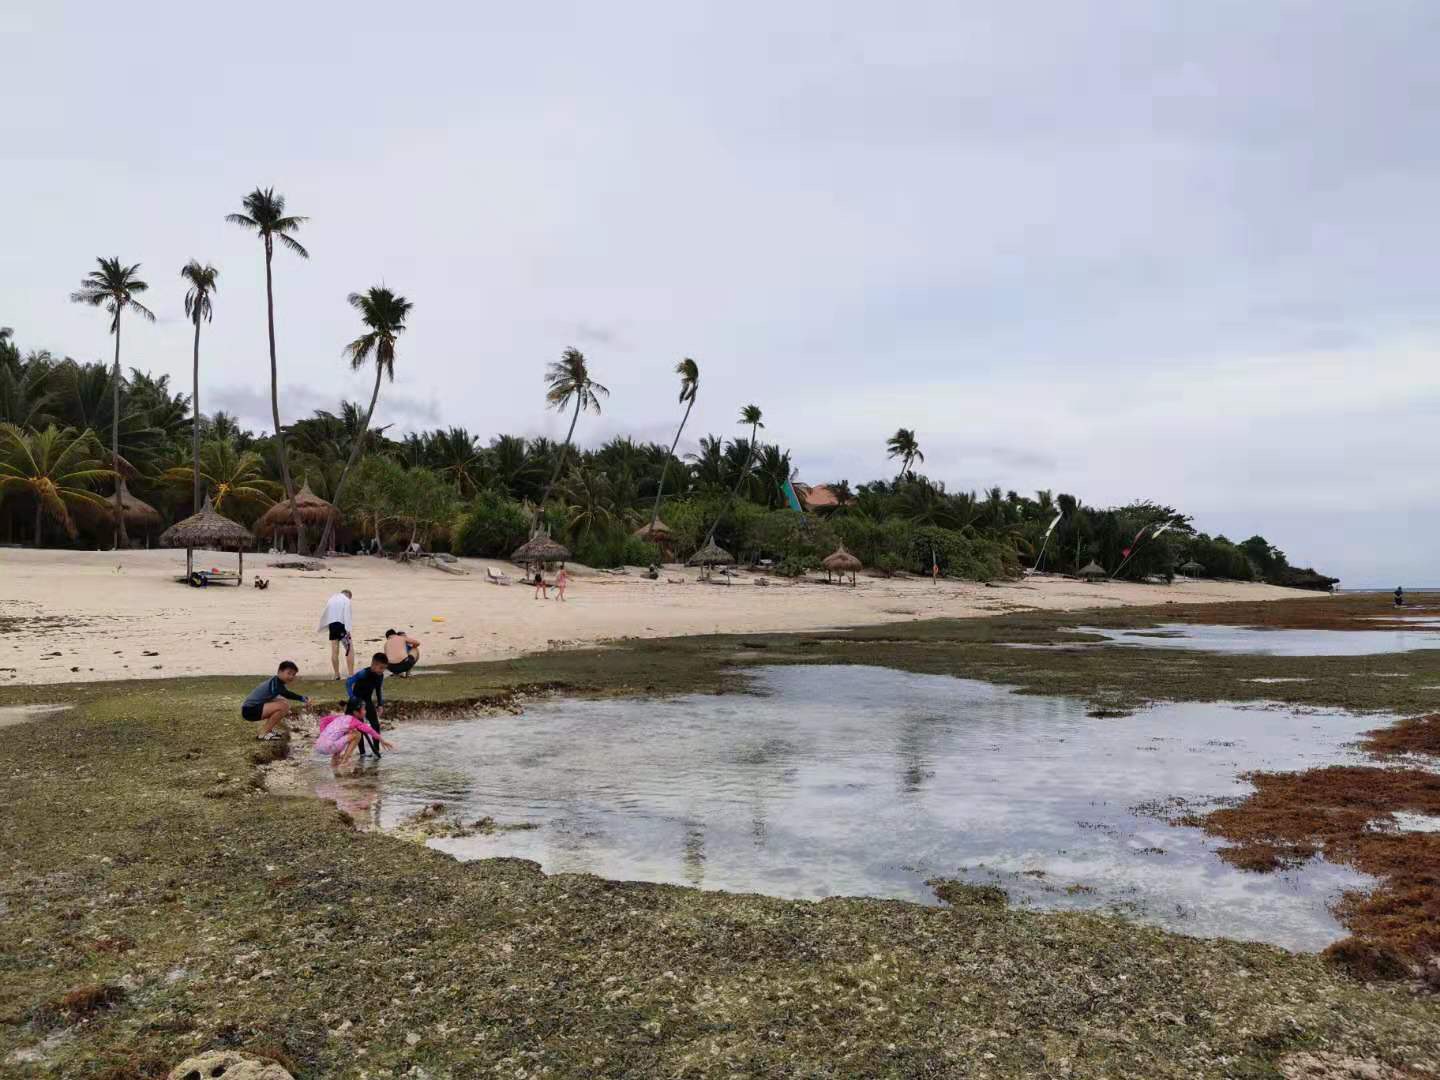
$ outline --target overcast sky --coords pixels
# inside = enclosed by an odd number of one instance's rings
[[[366,392],[339,355],[359,327],[345,295],[383,282],[416,304],[378,420],[401,429],[459,424],[486,439],[498,432],[564,434],[561,420],[543,412],[543,366],[574,344],[612,392],[602,419],[581,421],[587,444],[621,431],[661,441],[678,420],[673,364],[686,354],[700,362],[703,388],[685,439],[735,430],[738,407],[753,400],[807,482],[891,475],[883,440],[900,425],[917,429],[930,474],[956,490],[991,485],[1072,492],[1094,505],[1149,498],[1192,512],[1199,527],[1239,539],[1260,531],[1291,556],[1357,584],[1440,583],[1435,561],[1440,312],[1440,3],[1393,0],[994,3],[692,2],[209,5],[151,2],[111,9],[63,0],[10,0],[0,8],[0,318],[21,344],[87,359],[109,358],[105,316],[66,299],[99,254],[142,263],[158,324],[126,326],[124,362],[191,380],[179,268],[192,256],[220,267],[215,323],[205,329],[201,407],[232,409],[257,428],[270,423],[261,244],[223,219],[252,187],[274,185],[303,216],[310,261],[276,253],[277,334],[286,420]]]

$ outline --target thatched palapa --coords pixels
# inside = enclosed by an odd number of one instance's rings
[[[735,563],[735,559],[731,554],[720,547],[712,540],[690,557],[687,563],[688,566],[700,566],[705,567],[719,565],[731,565]]]
[[[323,527],[331,518],[338,521],[339,513],[332,504],[314,494],[306,480],[295,496],[295,511],[302,527],[312,526]],[[296,530],[292,522],[291,503],[288,499],[276,503],[267,510],[256,523],[254,532],[257,537],[277,533],[287,536],[293,536]]]
[[[162,521],[161,515],[154,507],[130,493],[123,474],[119,482],[119,490],[121,510],[127,529],[148,530],[159,526]],[[114,495],[105,501],[106,509],[113,520],[115,513]]]
[[[658,544],[666,544],[673,540],[673,530],[662,521],[657,519],[636,529],[632,535],[641,540]]]
[[[201,511],[167,529],[160,537],[160,544],[165,547],[185,548],[187,553],[186,579],[190,579],[193,573],[193,549],[234,550],[239,554],[239,573],[243,582],[243,551],[253,543],[254,539],[249,530],[215,511],[208,494]]]
[[[861,560],[846,550],[842,542],[836,551],[822,561],[822,565],[827,570],[827,582],[833,573],[841,574],[842,583],[845,574],[850,574],[852,587],[855,583],[855,576],[863,567]]]
[[[572,557],[569,550],[551,538],[543,529],[513,553],[510,560],[518,565],[530,566],[532,565],[567,561]]]
[[[1077,572],[1078,577],[1089,579],[1103,578],[1108,576],[1106,571],[1092,559],[1088,564]]]

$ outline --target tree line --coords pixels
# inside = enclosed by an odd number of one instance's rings
[[[10,328],[0,328],[0,523],[5,541],[92,546],[129,545],[121,488],[155,507],[162,525],[196,512],[207,496],[218,511],[249,526],[278,501],[290,518],[282,531],[298,548],[419,543],[464,554],[503,557],[541,528],[567,544],[578,561],[602,567],[683,558],[714,542],[744,561],[766,560],[780,573],[804,573],[842,544],[874,569],[987,579],[1012,575],[1029,566],[1071,573],[1092,562],[1128,578],[1172,574],[1184,564],[1199,564],[1209,576],[1324,587],[1331,579],[1289,566],[1284,554],[1257,535],[1239,544],[1195,531],[1188,515],[1150,501],[1097,509],[1068,494],[954,491],[915,470],[925,459],[916,431],[899,428],[883,447],[898,473],[854,488],[844,479],[826,485],[830,497],[810,511],[792,509],[792,452],[763,438],[764,414],[754,403],[740,409],[734,434],[703,434],[694,453],[677,452],[702,384],[699,363],[688,357],[676,363],[678,424],[668,446],[617,437],[595,448],[576,445],[580,418],[600,411],[609,393],[578,349],[567,349],[543,371],[545,404],[570,418],[564,441],[499,434],[486,439],[456,426],[392,437],[389,426],[374,424],[383,384],[392,380],[414,303],[382,284],[348,296],[361,332],[343,348],[343,361],[355,370],[374,368],[369,402],[347,402],[285,425],[279,413],[279,368],[275,316],[275,248],[305,259],[310,254],[296,237],[307,218],[288,213],[283,195],[257,187],[226,220],[257,235],[263,258],[273,428],[263,433],[246,430],[230,414],[200,411],[203,329],[215,316],[221,274],[213,265],[193,259],[180,269],[184,313],[194,327],[190,392],[122,362],[123,319],[153,319],[141,265],[100,257],[71,299],[105,311],[114,352],[109,364],[56,357],[41,347],[23,351]],[[341,510],[339,533],[305,526],[296,503],[297,479]]]

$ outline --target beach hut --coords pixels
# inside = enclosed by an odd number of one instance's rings
[[[327,521],[334,519],[338,524],[339,513],[333,505],[317,496],[310,488],[307,479],[295,496],[295,509],[302,528],[313,526],[323,528]],[[267,510],[256,523],[254,533],[256,539],[262,539],[267,535],[274,537],[293,537],[296,531],[292,521],[290,500],[286,499],[276,503]]]
[[[1097,563],[1092,559],[1089,563],[1077,572],[1077,576],[1088,581],[1093,581],[1108,577],[1107,572]]]
[[[856,574],[863,566],[862,562],[855,556],[847,551],[842,543],[834,553],[824,559],[822,563],[827,572],[827,582],[831,580],[831,573],[839,573],[843,584],[845,573],[849,573],[852,587],[856,584]]]
[[[119,483],[120,513],[123,517],[128,533],[141,533],[147,537],[162,524],[162,518],[159,512],[152,506],[131,493],[122,474]],[[102,521],[108,521],[113,525],[116,517],[115,502],[113,495],[105,500]]]
[[[1202,575],[1204,571],[1203,565],[1197,562],[1192,559],[1184,564],[1179,568],[1180,572],[1189,577],[1197,577]]]
[[[633,536],[638,539],[655,545],[660,550],[663,561],[670,561],[673,557],[673,548],[674,534],[672,529],[661,520],[657,519],[635,530]]]
[[[550,563],[563,563],[571,557],[569,550],[551,538],[546,531],[542,529],[526,543],[512,552],[511,561],[528,569],[537,568],[543,571],[544,565]]]
[[[160,537],[160,546],[186,549],[187,560],[185,581],[194,583],[195,577],[193,562],[193,549],[234,550],[238,556],[237,582],[243,584],[243,551],[254,542],[252,535],[245,527],[217,513],[208,494],[201,511],[169,528]]]
[[[697,566],[702,569],[701,580],[708,580],[713,567],[719,565],[733,565],[735,561],[734,557],[724,549],[718,546],[712,539],[687,560],[687,565],[693,567]]]

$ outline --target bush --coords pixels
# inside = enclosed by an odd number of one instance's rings
[[[661,555],[657,546],[637,538],[626,532],[618,530],[592,534],[572,546],[573,557],[578,563],[597,568],[610,568],[622,566],[647,566],[661,562]]]
[[[934,526],[925,526],[912,530],[906,568],[922,574],[929,574],[933,559],[945,576],[973,580],[988,580],[1013,576],[1018,572],[1018,560],[1013,547],[1005,540],[986,537],[970,537],[958,532]]]
[[[488,493],[480,495],[459,518],[452,531],[451,546],[456,554],[472,557],[506,558],[529,538],[530,518],[518,502],[503,496]]]

